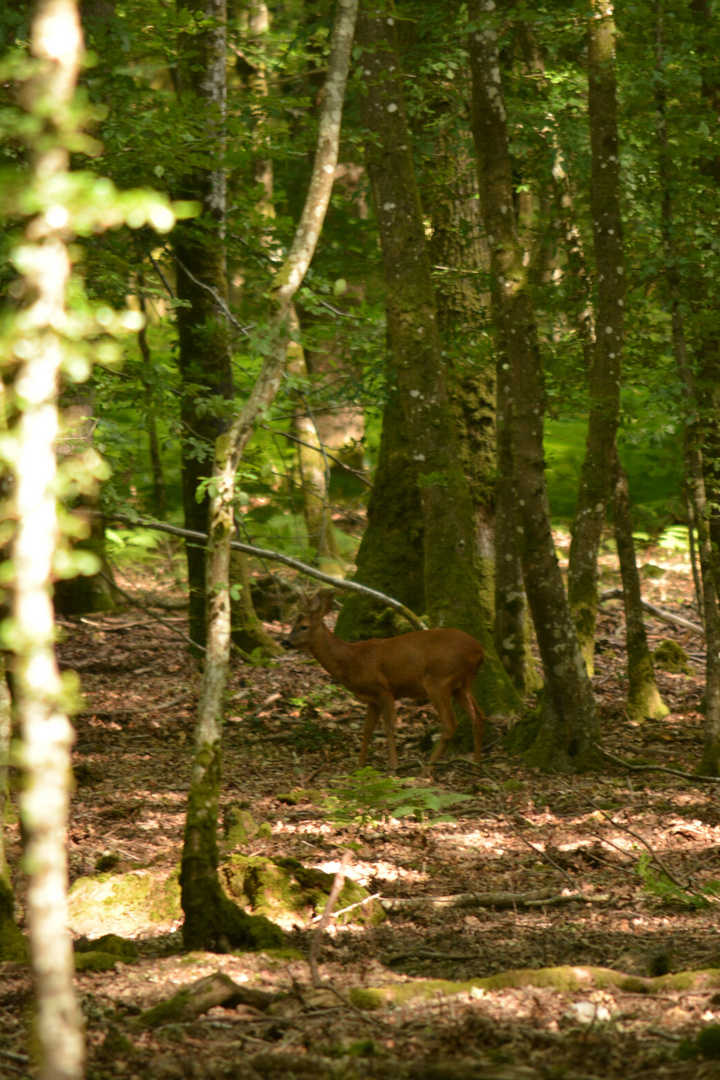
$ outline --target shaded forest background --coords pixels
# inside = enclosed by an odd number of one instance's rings
[[[140,960],[162,985],[162,1005],[107,975],[104,1009],[88,1042],[89,1070],[188,1075],[162,1030],[177,1023],[189,1045],[230,1008],[234,1024],[282,1017],[240,1035],[242,1075],[335,1075],[334,1057],[361,1058],[358,1075],[468,1076],[511,1040],[508,1078],[532,1048],[534,1075],[546,1072],[548,1047],[579,1068],[582,1040],[562,1025],[606,1024],[633,1012],[619,994],[675,993],[674,1053],[713,1060],[717,978],[711,918],[717,891],[714,786],[720,773],[720,500],[718,268],[720,37],[714,0],[557,3],[398,3],[120,0],[41,0],[2,11],[0,287],[2,291],[2,687],[0,712],[0,934],[13,1036],[0,1053],[20,1075],[32,1070],[17,1009],[31,994],[26,965],[29,939],[43,1078],[82,1075],[82,1025],[73,980],[139,959],[118,937],[91,944],[105,930],[145,941]],[[361,719],[357,703],[280,646],[314,579],[336,587],[338,638],[392,637],[422,626],[461,629],[481,641],[485,656],[473,689],[488,718],[485,763],[465,761],[471,738],[463,725],[430,779],[414,780],[433,747],[434,712],[409,711],[396,778],[352,770]],[[363,1009],[394,1007],[419,975],[443,977],[465,1012],[424,1041],[410,1015],[366,1040]],[[156,756],[163,850],[145,851],[136,828],[100,851],[94,837],[116,790],[118,813],[142,818],[150,777],[133,803],[134,772],[156,735],[174,743]],[[460,986],[513,964],[536,973],[511,979],[513,1009],[530,1010],[533,1032],[489,1037],[501,1013],[472,1005],[498,985]],[[363,941],[326,956],[325,978],[344,970],[341,1004],[301,991],[306,962],[316,992],[321,931],[340,904],[360,914],[331,926]],[[456,914],[484,894],[489,931],[504,908],[525,912],[522,946],[493,959],[479,945],[479,921]],[[618,1020],[624,1051],[598,1038],[609,1070],[631,1055],[638,1077],[669,1059]],[[382,921],[413,900],[454,911],[448,945],[437,919],[412,908],[399,951]],[[180,948],[207,965],[180,1004],[171,998]],[[138,868],[163,894],[138,916],[124,888]],[[214,967],[210,957],[245,949],[298,966],[279,979],[271,961]],[[465,867],[462,852],[495,828],[494,862]],[[541,995],[528,1006],[523,986],[580,994],[569,1013]],[[647,820],[631,778],[657,769],[672,779],[647,791]],[[75,898],[67,909],[67,810],[83,823],[69,863]],[[484,1050],[459,1063],[451,1048],[477,1026]],[[208,1064],[208,1076],[238,1068],[231,1039]],[[580,984],[540,972],[583,962],[591,973]],[[565,881],[535,896],[531,876],[541,868]],[[316,1023],[316,1012],[341,1008],[342,1035]],[[448,896],[417,896],[431,882],[426,847]],[[282,897],[252,892],[252,874],[270,874]],[[104,923],[81,906],[84,894],[112,909]],[[571,948],[575,912],[594,932]],[[69,787],[71,716],[76,716],[75,784]],[[248,978],[272,987],[264,998],[241,995]],[[626,760],[629,736],[657,752]],[[155,715],[138,743],[138,708]],[[626,946],[639,927],[648,939],[632,956]],[[456,822],[428,840],[450,806]],[[699,869],[676,846],[690,836]],[[382,966],[367,968],[376,947],[389,947]],[[471,940],[469,968],[452,942]],[[375,733],[375,765],[387,751]]]

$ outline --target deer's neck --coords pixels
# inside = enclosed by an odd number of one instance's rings
[[[346,686],[352,673],[352,645],[336,637],[323,623],[320,632],[314,635],[311,644],[311,652],[315,658],[334,680]]]

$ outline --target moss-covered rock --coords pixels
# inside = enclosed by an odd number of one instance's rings
[[[177,869],[168,876],[146,870],[136,870],[129,873],[116,874],[104,873],[77,879],[69,891],[69,912],[70,926],[75,932],[92,935],[104,929],[127,934],[149,924],[164,924],[181,918],[180,895]]]
[[[89,972],[99,972],[113,969],[121,958],[114,954],[97,951],[88,951],[86,952],[76,953],[74,959],[76,972],[80,973]]]
[[[86,938],[79,939],[74,946],[76,953],[100,952],[111,955],[125,962],[130,962],[138,958],[138,949],[132,941],[121,937],[115,934],[110,933],[93,940]]]
[[[304,926],[310,918],[324,910],[335,877],[318,869],[306,867],[295,858],[272,859],[260,856],[246,856],[234,854],[220,870],[221,879],[229,896],[239,904],[284,926]],[[352,911],[338,917],[338,921],[374,925],[385,917],[382,910],[375,902],[363,903],[370,895],[366,889],[346,879],[336,904],[336,911],[356,904]]]
[[[258,836],[259,826],[249,811],[241,808],[232,807],[225,812],[224,819],[225,844],[226,848],[244,847]]]
[[[656,666],[665,671],[690,675],[691,671],[688,665],[688,654],[678,643],[671,639],[665,639],[659,645],[653,655]]]

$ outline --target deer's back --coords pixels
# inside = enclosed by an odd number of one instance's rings
[[[481,644],[465,632],[455,629],[431,629],[384,639],[371,639],[352,644],[352,663],[346,670],[348,677],[344,684],[356,693],[370,696],[379,689],[389,690],[397,698],[426,698],[425,682],[427,678],[452,680],[453,686],[474,675],[482,662],[483,652]]]

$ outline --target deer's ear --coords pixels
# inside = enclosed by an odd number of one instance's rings
[[[332,593],[328,590],[319,590],[310,598],[307,609],[310,614],[322,616],[329,610],[328,601],[328,593],[330,593],[330,603],[332,599]]]
[[[332,605],[334,594],[333,589],[321,589],[311,598],[308,609],[310,613],[323,616],[329,612]]]
[[[334,599],[334,591],[331,589],[327,589],[321,591],[322,603],[322,614],[325,615],[331,610]]]

